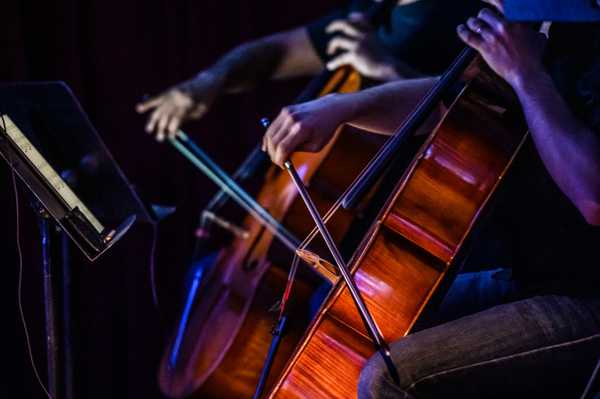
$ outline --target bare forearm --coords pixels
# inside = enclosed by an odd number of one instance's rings
[[[425,78],[397,81],[378,86],[373,88],[349,95],[348,100],[352,107],[347,123],[359,128],[377,133],[388,135],[392,135],[436,82],[437,78],[429,77]],[[425,125],[429,127],[438,121],[440,116],[440,112],[435,112]]]
[[[530,130],[537,149],[547,169],[559,187],[579,209],[587,220],[593,224],[600,224],[600,140],[594,132],[573,114],[557,90],[551,78],[547,73],[543,72],[520,80],[514,87],[522,103]]]
[[[272,79],[284,79],[299,76],[315,74],[322,66],[320,60],[311,45],[305,28],[298,28],[293,30],[276,34],[240,45],[229,52],[215,63],[212,67],[201,73],[209,74],[211,78],[220,80],[225,91],[230,93],[248,90],[265,81]]]
[[[332,94],[307,102],[285,107],[269,127],[263,139],[262,149],[268,152],[273,162],[282,167],[291,154],[296,151],[306,151],[313,152],[321,150],[331,139],[340,125],[350,124],[372,132],[391,135],[435,82],[435,78],[410,80],[388,83],[374,88],[351,94]],[[440,113],[433,113],[427,125],[439,120]]]

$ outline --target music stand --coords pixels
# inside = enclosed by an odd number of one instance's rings
[[[124,236],[136,220],[155,224],[157,221],[150,208],[145,206],[115,162],[68,86],[61,82],[41,82],[37,83],[15,83],[0,85],[0,154],[28,189],[33,207],[40,217],[43,263],[49,391],[53,398],[73,396],[69,377],[72,364],[59,365],[54,286],[52,279],[51,233],[58,226],[70,238],[89,260],[93,262]],[[66,383],[60,384],[59,366],[64,371]],[[67,314],[69,306],[65,291],[63,311]],[[69,361],[71,354],[65,354],[62,359]],[[70,344],[66,339],[65,348],[69,350]]]

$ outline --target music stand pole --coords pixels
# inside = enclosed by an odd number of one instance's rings
[[[74,395],[73,359],[71,341],[69,282],[70,278],[68,246],[67,240],[74,243],[91,263],[95,261],[121,239],[137,220],[155,224],[156,216],[143,203],[118,166],[68,86],[61,82],[17,82],[0,85],[0,156],[17,175],[34,199],[31,203],[39,219],[42,249],[42,261],[48,378],[48,390],[53,399],[71,399]],[[57,233],[58,226],[62,231],[62,237]]]
[[[44,295],[45,319],[45,326],[47,357],[48,390],[53,399],[58,397],[60,387],[59,366],[59,353],[56,323],[56,305],[54,287],[52,258],[51,254],[52,248],[51,230],[53,227],[50,217],[43,208],[38,208],[42,250],[42,268]]]
[[[64,399],[72,399],[74,398],[73,337],[73,330],[71,314],[72,313],[71,302],[71,252],[70,239],[62,229],[60,233],[61,247],[62,279],[62,350],[63,380],[64,387],[63,394]]]

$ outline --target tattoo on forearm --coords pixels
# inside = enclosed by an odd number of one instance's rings
[[[225,90],[228,92],[237,92],[250,89],[262,82],[269,80],[273,75],[284,56],[285,50],[284,46],[279,43],[271,41],[258,41],[242,45],[234,49],[219,60],[210,70],[225,77]]]

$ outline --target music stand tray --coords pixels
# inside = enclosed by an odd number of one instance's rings
[[[53,398],[62,397],[68,399],[73,397],[72,363],[70,352],[70,331],[68,290],[63,283],[63,315],[64,354],[60,357],[59,350],[55,298],[51,255],[51,235],[53,222],[60,226],[62,230],[81,250],[90,261],[94,261],[103,254],[127,232],[136,220],[154,224],[158,221],[149,207],[145,206],[116,163],[67,85],[61,82],[49,82],[31,83],[0,84],[0,154],[29,190],[32,205],[40,218],[43,266],[46,343],[48,371],[48,391]],[[63,275],[69,273],[68,261],[63,253]]]
[[[5,84],[0,86],[0,154],[56,222],[70,237],[90,261],[94,261],[123,236],[136,219],[148,222],[154,222],[153,218],[119,168],[69,88],[62,82]]]

